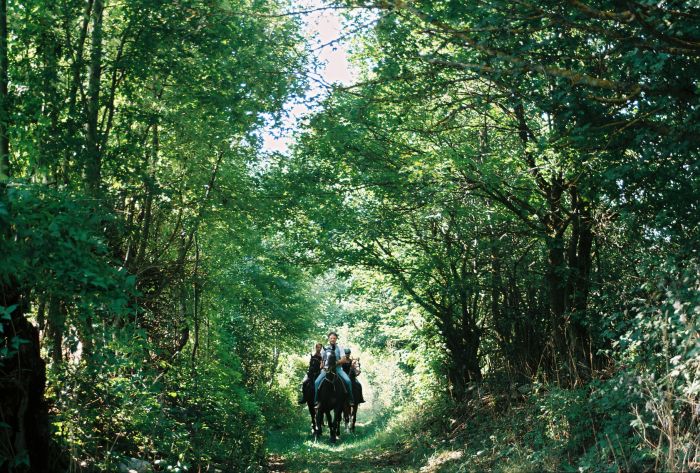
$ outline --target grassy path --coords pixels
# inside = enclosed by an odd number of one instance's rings
[[[452,455],[436,454],[435,450],[414,437],[410,438],[407,434],[397,429],[387,428],[386,419],[381,416],[373,417],[368,413],[359,416],[355,433],[346,433],[342,427],[340,440],[334,445],[330,445],[327,428],[324,432],[324,436],[317,441],[312,438],[306,420],[298,426],[270,432],[268,438],[268,447],[270,471],[276,473],[333,473],[337,472],[350,473],[430,473],[454,471],[455,463],[459,458]]]
[[[400,444],[386,444],[387,440],[372,423],[358,422],[355,433],[341,432],[341,439],[334,445],[330,444],[326,429],[325,435],[316,442],[304,428],[277,431],[270,434],[269,441],[270,458],[269,456],[270,471],[277,473],[291,473],[360,472],[403,472],[418,471],[410,466],[409,452]]]
[[[298,417],[295,425],[268,433],[268,464],[272,473],[457,473],[488,471],[496,473],[531,473],[543,471],[562,471],[562,456],[560,451],[536,451],[523,440],[531,428],[527,412],[529,405],[511,409],[508,415],[499,415],[495,410],[483,408],[475,417],[471,412],[467,423],[466,417],[452,421],[454,425],[445,431],[432,429],[433,421],[424,412],[416,411],[397,416],[385,410],[359,412],[356,433],[342,433],[338,444],[330,445],[327,428],[322,439],[315,441],[310,434],[308,416]]]

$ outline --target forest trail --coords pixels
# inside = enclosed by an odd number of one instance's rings
[[[288,470],[285,469],[284,459],[282,456],[275,454],[271,454],[268,458],[268,471],[271,473],[284,473]]]
[[[307,429],[291,428],[274,432],[270,434],[268,464],[270,473],[322,473],[339,471],[357,473],[383,472],[387,473],[400,471],[405,472],[427,471],[412,466],[409,453],[402,444],[388,445],[380,439],[382,433],[371,423],[357,423],[356,433],[345,433],[344,428],[337,444],[331,446],[326,430],[322,439],[314,440]]]
[[[413,473],[433,473],[453,471],[455,464],[461,457],[461,452],[454,451],[437,453],[431,448],[415,450],[416,443],[408,440],[402,431],[387,427],[385,419],[370,417],[369,412],[366,417],[361,415],[358,421],[355,433],[346,433],[342,426],[340,441],[334,445],[330,444],[327,429],[321,439],[314,440],[305,424],[301,426],[294,426],[270,432],[268,439],[268,465],[270,473],[328,473],[335,472],[364,473],[396,473],[400,472]]]

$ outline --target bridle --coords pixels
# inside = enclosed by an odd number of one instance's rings
[[[335,371],[337,365],[335,353],[332,353],[332,356],[328,356],[326,360],[332,360],[332,364],[331,362],[327,367],[325,367],[326,372],[326,376],[324,377],[324,381],[327,380],[332,382],[335,378],[337,376],[338,376],[336,372]]]

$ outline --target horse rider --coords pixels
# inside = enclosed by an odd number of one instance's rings
[[[315,404],[318,408],[318,391],[321,383],[326,376],[327,359],[329,352],[334,352],[337,361],[336,364],[336,372],[341,379],[346,384],[350,407],[354,405],[354,401],[352,391],[352,384],[350,378],[342,368],[343,365],[350,363],[350,361],[345,355],[345,351],[341,347],[337,345],[338,334],[332,330],[328,335],[329,346],[324,350],[323,357],[322,370],[315,381],[315,396],[314,398]]]
[[[351,357],[351,349],[346,347],[344,350],[345,356],[349,362],[341,366],[344,372],[349,376],[354,387],[353,390],[353,395],[356,403],[365,403],[362,393],[362,387],[357,378],[361,373],[359,366],[359,359],[356,360]]]
[[[353,361],[354,361],[351,357],[351,349],[346,347],[344,350],[345,357],[349,362],[342,365],[342,368],[345,373],[350,377],[352,369],[353,369]]]
[[[306,374],[302,382],[302,390],[301,394],[299,398],[299,404],[302,404],[306,402],[304,388],[306,384],[315,380],[318,374],[321,370],[323,359],[321,353],[323,346],[321,343],[315,343],[315,353],[311,354],[309,362],[309,366]]]

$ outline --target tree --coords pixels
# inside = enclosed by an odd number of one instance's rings
[[[51,353],[49,393],[61,386],[64,399],[49,399],[57,406],[65,429],[83,429],[69,414],[74,402],[108,410],[125,406],[110,389],[114,381],[134,369],[160,390],[169,388],[160,383],[190,343],[190,368],[195,374],[203,357],[201,341],[205,333],[222,338],[221,332],[205,329],[214,318],[203,301],[209,301],[210,249],[218,247],[223,232],[239,233],[253,239],[248,211],[255,187],[249,164],[259,156],[256,132],[266,116],[278,114],[287,97],[304,87],[300,74],[305,55],[297,20],[279,14],[287,3],[239,1],[170,3],[150,0],[113,3],[100,0],[35,1],[2,3],[7,24],[0,47],[0,86],[10,84],[0,99],[0,173],[13,178],[2,190],[3,254],[11,255],[3,265],[2,305],[9,318],[3,320],[3,374],[15,380],[20,364],[30,370],[24,380],[35,384],[7,393],[0,405],[18,439],[5,445],[3,461],[19,470],[47,471],[46,462],[61,463],[64,459],[47,458],[48,423],[41,344]],[[83,421],[100,434],[73,451],[84,458],[111,449],[106,443],[118,425],[106,425],[86,408]],[[35,393],[26,426],[22,431],[23,391]],[[231,460],[232,469],[259,456],[262,446],[251,438],[252,455]],[[68,356],[79,365],[79,376],[69,376],[71,367],[64,363]],[[119,447],[136,454],[139,446],[120,443]],[[95,468],[112,469],[108,455]],[[12,140],[11,153],[1,151],[8,138]],[[201,371],[224,369],[206,363]],[[143,399],[158,398],[146,388]],[[203,384],[213,391],[221,388],[215,383]],[[34,262],[34,273],[23,259]],[[285,317],[272,311],[267,318]],[[67,260],[62,267],[53,256]],[[43,329],[41,340],[34,321]],[[60,250],[52,250],[51,237]]]
[[[634,4],[629,11],[608,4],[592,7],[579,2],[567,8],[555,3],[471,4],[456,2],[388,2],[366,3],[349,2],[349,6],[375,8],[378,19],[361,55],[371,65],[362,84],[335,91],[335,97],[351,97],[326,102],[325,120],[338,120],[344,126],[312,128],[306,143],[321,139],[335,140],[336,146],[312,153],[302,146],[298,153],[313,159],[354,154],[351,170],[384,169],[380,186],[394,188],[413,171],[409,157],[440,163],[446,170],[436,181],[473,197],[482,207],[499,209],[520,222],[515,233],[526,227],[538,239],[535,248],[544,273],[540,282],[546,290],[547,320],[537,324],[548,332],[548,370],[564,383],[576,383],[601,362],[596,355],[601,338],[589,307],[595,253],[603,250],[599,245],[604,239],[597,224],[622,211],[645,215],[645,224],[687,249],[694,244],[686,209],[693,206],[682,191],[669,211],[656,215],[643,196],[650,192],[660,196],[669,194],[650,182],[637,157],[646,156],[658,163],[657,172],[672,160],[685,169],[695,169],[696,145],[692,136],[697,120],[675,113],[698,101],[692,87],[695,62],[691,19],[675,9]],[[505,304],[497,255],[492,248],[494,276],[491,313],[503,315],[498,306]],[[694,170],[690,175],[671,179],[674,187],[692,189],[697,181]],[[342,169],[325,192],[342,192],[349,177]],[[679,29],[669,33],[663,22],[664,14],[679,21]],[[672,125],[660,133],[660,122],[672,116]],[[359,139],[352,127],[367,128]],[[623,37],[614,29],[620,26],[629,34]],[[675,152],[679,142],[688,153]],[[344,99],[349,105],[333,112]],[[657,160],[651,156],[666,156],[668,160]],[[410,205],[401,218],[415,209]]]

